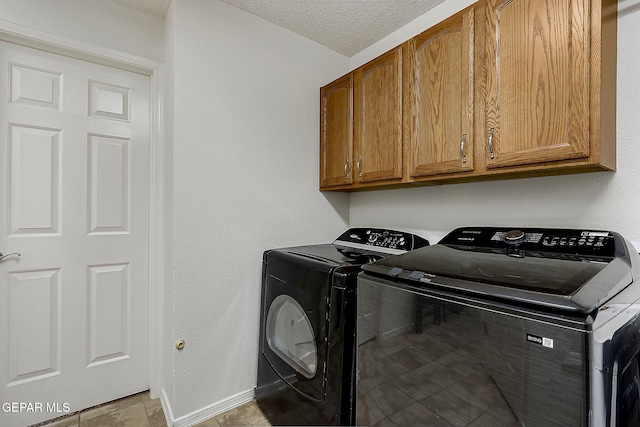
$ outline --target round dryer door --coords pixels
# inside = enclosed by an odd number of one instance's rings
[[[316,373],[318,365],[318,355],[314,337],[314,333],[310,322],[304,310],[297,301],[290,296],[282,294],[274,299],[268,311],[266,326],[266,336],[268,344],[272,351],[293,368],[307,378],[312,378]]]

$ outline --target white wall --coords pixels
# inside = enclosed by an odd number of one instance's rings
[[[112,1],[102,0],[0,0],[0,19],[61,36],[91,43],[156,60],[164,60],[164,19],[139,11]]]
[[[165,31],[166,43],[165,47],[164,86],[163,110],[164,114],[164,157],[163,161],[164,169],[164,190],[163,211],[164,223],[163,250],[164,264],[163,268],[162,311],[162,348],[160,356],[161,362],[161,390],[165,415],[169,420],[173,419],[172,407],[175,400],[174,365],[174,312],[173,259],[173,158],[174,120],[174,92],[175,36],[175,2],[172,1],[165,17]]]
[[[173,413],[176,420],[242,392],[251,392],[256,384],[262,252],[268,248],[331,241],[348,226],[348,194],[321,194],[318,190],[319,87],[348,70],[348,58],[218,0],[174,0],[172,39],[174,84],[174,203],[173,207],[174,225],[174,338],[187,341],[184,350],[174,353],[174,390]]]
[[[640,241],[640,117],[638,113],[637,102],[640,97],[640,82],[637,71],[640,67],[640,2],[636,0],[624,0],[619,2],[617,121],[617,172],[604,172],[574,175],[448,185],[410,189],[375,191],[352,194],[350,204],[350,226],[382,226],[414,231],[435,242],[455,227],[468,225],[497,225],[596,228],[618,231],[631,241]],[[449,0],[371,47],[351,58],[350,67],[355,68],[472,3],[467,0]]]

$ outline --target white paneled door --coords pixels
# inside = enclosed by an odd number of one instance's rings
[[[138,74],[0,41],[0,253],[21,253],[0,261],[0,426],[24,426],[148,389],[149,329],[148,301],[149,179],[149,77]]]

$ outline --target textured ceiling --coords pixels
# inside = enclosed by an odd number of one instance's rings
[[[300,35],[315,41],[337,52],[350,57],[366,48],[425,13],[445,0],[222,0],[228,3]],[[163,17],[165,16],[170,0],[114,0],[114,1]]]
[[[315,41],[337,52],[350,57],[368,47],[431,9],[444,0],[222,0],[228,3],[254,14],[291,31]]]

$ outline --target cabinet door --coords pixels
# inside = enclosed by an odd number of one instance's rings
[[[348,185],[353,183],[352,165],[353,159],[353,75],[349,74],[322,88],[321,89],[321,108],[320,183],[320,188],[342,185]]]
[[[590,58],[589,27],[589,0],[488,0],[486,35],[486,65],[485,142],[488,168],[537,163],[585,157],[589,156],[589,63]]]
[[[421,34],[410,41],[405,52],[405,109],[404,114],[406,126],[405,137],[409,139],[408,148],[409,174],[414,177],[473,170],[473,94],[474,10],[470,9],[456,15]]]
[[[392,179],[400,179],[402,175],[402,112],[401,97],[402,93],[401,80],[402,48],[399,47],[367,64],[357,69],[354,77],[355,109],[354,128],[357,182],[368,182]]]

